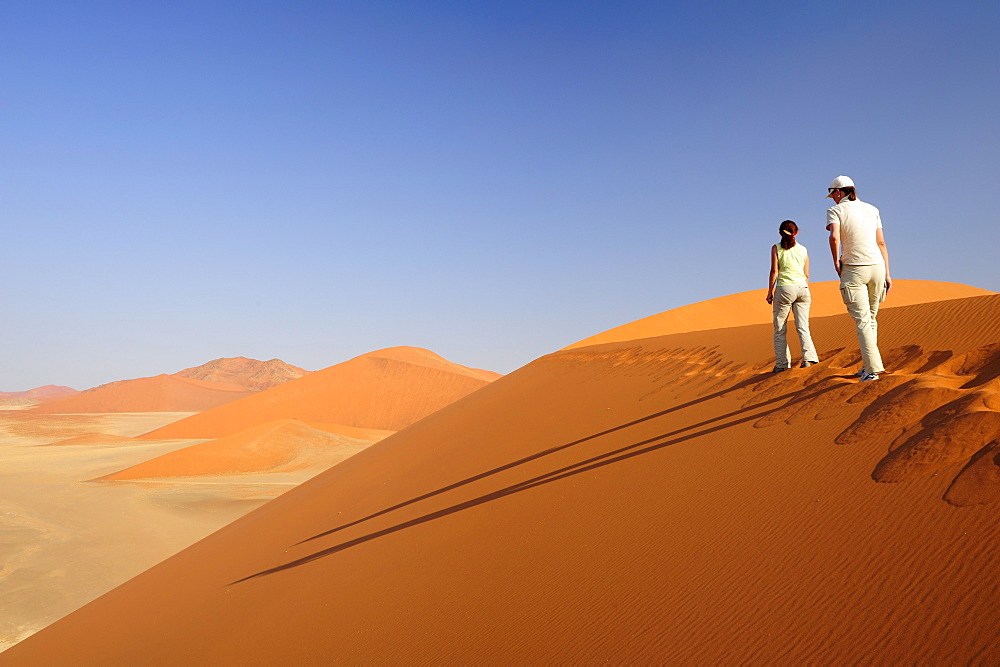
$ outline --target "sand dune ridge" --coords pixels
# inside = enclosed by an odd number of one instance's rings
[[[875,383],[858,383],[854,325],[844,314],[813,318],[813,334],[822,363],[771,375],[771,326],[763,323],[596,343],[547,355],[433,413],[283,495],[11,649],[0,662],[41,665],[72,656],[90,661],[225,664],[248,662],[475,663],[852,664],[991,664],[1000,660],[1000,577],[997,439],[988,440],[997,412],[993,345],[1000,326],[1000,294],[888,308],[880,320],[880,343],[890,371]],[[899,456],[904,479],[891,485],[871,479],[881,460]],[[938,427],[957,420],[970,421],[958,439]],[[879,413],[887,423],[865,435]]]

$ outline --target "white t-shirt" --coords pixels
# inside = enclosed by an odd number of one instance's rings
[[[874,206],[859,200],[852,201],[845,197],[840,203],[828,209],[827,216],[827,229],[833,224],[839,224],[841,244],[841,263],[848,265],[875,265],[885,263],[876,241],[876,230],[882,228],[879,210]]]

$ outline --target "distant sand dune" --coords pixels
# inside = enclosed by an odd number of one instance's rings
[[[78,393],[77,390],[65,386],[55,385],[47,385],[26,391],[12,392],[4,392],[0,391],[0,399],[9,398],[14,398],[31,399],[41,402],[71,395]]]
[[[198,412],[250,395],[250,391],[238,385],[225,384],[161,374],[153,377],[119,381],[83,391],[68,397],[53,400],[31,409],[33,413],[42,414],[162,412]]]
[[[66,662],[203,664],[347,662],[351,663],[908,664],[1000,663],[1000,551],[1000,467],[993,428],[998,426],[993,346],[1000,330],[1000,294],[888,308],[880,318],[880,343],[892,367],[879,382],[859,384],[853,323],[844,314],[813,318],[813,333],[823,360],[817,366],[771,375],[771,327],[767,322],[612,341],[549,354],[432,414],[315,477],[0,655],[7,664],[36,665]],[[903,482],[877,485],[870,475],[887,457],[899,457]]]
[[[219,359],[175,373],[113,382],[80,392],[64,387],[49,386],[27,392],[44,403],[31,411],[40,414],[170,412],[200,412],[305,375],[307,371],[275,359],[266,362],[240,357]]]
[[[291,381],[263,392],[203,412],[144,435],[151,439],[174,438],[219,438],[275,420],[293,418],[309,423],[334,423],[358,428],[397,431],[500,377],[497,373],[464,367],[446,360],[430,351],[412,347],[398,347],[369,353]]]
[[[228,384],[234,384],[253,391],[262,391],[307,374],[305,370],[276,359],[261,361],[244,357],[234,357],[217,359],[197,367],[187,369],[177,372],[174,376]]]
[[[298,420],[287,419],[268,423],[233,435],[183,448],[99,478],[104,481],[249,474],[268,472],[284,472],[309,468],[327,468],[370,446],[373,441],[346,437],[316,429]]]

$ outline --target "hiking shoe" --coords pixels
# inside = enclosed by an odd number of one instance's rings
[[[771,373],[779,373],[788,370],[788,368],[781,368],[776,366],[772,369]]]
[[[866,368],[862,367],[855,375],[855,376],[860,378],[867,374]]]
[[[860,377],[860,382],[865,382],[877,380],[879,379],[879,375],[876,373],[866,373]]]
[[[817,361],[802,361],[799,367],[800,368],[807,368],[818,363]]]

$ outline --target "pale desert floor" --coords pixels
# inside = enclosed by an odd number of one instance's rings
[[[0,415],[0,567],[0,651],[17,642],[292,487],[317,471],[218,478],[204,477],[164,481],[94,482],[95,478],[201,441],[177,440],[112,441],[105,444],[40,446],[75,436],[100,433],[115,436],[137,436],[187,416],[191,413],[164,413],[39,415],[17,410],[1,410]]]

